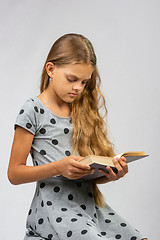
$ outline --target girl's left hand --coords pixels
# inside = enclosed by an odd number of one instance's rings
[[[106,168],[108,172],[107,174],[106,172],[102,170],[98,170],[104,174],[104,177],[97,178],[96,180],[95,180],[97,184],[101,184],[106,183],[111,181],[115,181],[121,178],[127,173],[128,173],[128,166],[126,162],[126,159],[123,157],[119,158],[113,158],[113,160],[114,164],[118,171],[119,172],[115,173],[114,172],[108,165]]]

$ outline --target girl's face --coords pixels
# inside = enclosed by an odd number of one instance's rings
[[[50,62],[46,63],[46,68],[47,72],[51,79],[48,88],[52,91],[53,95],[58,99],[56,100],[62,100],[63,102],[70,103],[74,101],[76,97],[80,95],[82,92],[85,86],[90,79],[93,71],[93,66],[84,63],[76,64],[69,64],[58,66]]]

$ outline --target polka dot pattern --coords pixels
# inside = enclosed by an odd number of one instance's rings
[[[28,123],[26,124],[26,128],[30,129],[32,126],[32,124]]]
[[[45,134],[46,132],[47,131],[43,128],[41,128],[40,131],[41,134]]]
[[[52,144],[55,145],[59,144],[58,143],[58,141],[59,140],[56,139],[52,140]]]
[[[62,181],[55,177],[42,180],[38,182],[33,204],[30,208],[28,214],[27,225],[29,226],[27,234],[31,237],[39,233],[39,240],[46,239],[75,239],[75,235],[79,239],[97,239],[101,238],[104,239],[108,237],[108,233],[112,232],[111,239],[122,239],[133,240],[140,239],[139,234],[135,229],[131,228],[127,222],[119,217],[110,207],[102,209],[95,206],[93,189],[90,183],[76,180],[70,181]],[[62,118],[58,117],[50,111],[36,99],[32,99],[30,102],[33,114],[31,117],[28,111],[28,105],[21,108],[18,116],[18,120],[22,126],[32,132],[35,131],[34,139],[32,143],[31,154],[34,166],[42,165],[72,155],[70,140],[73,132],[72,119],[68,118]],[[43,230],[43,238],[41,235]]]
[[[44,114],[44,109],[41,109],[40,107],[40,114]]]
[[[40,224],[40,225],[44,222],[43,218],[41,218],[38,220],[38,224]]]
[[[64,131],[65,134],[68,134],[69,133],[69,129],[67,128],[65,128]]]
[[[24,113],[24,109],[21,109],[19,114],[23,114]]]
[[[50,121],[51,124],[56,124],[56,121],[53,117]]]
[[[65,153],[66,156],[70,156],[71,155],[70,151],[66,150]]]
[[[36,106],[35,105],[34,109],[37,114],[38,112],[38,107]]]
[[[115,237],[115,239],[121,239],[121,235],[119,234],[118,233]]]

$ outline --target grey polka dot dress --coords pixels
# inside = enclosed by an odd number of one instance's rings
[[[127,222],[122,218],[107,204],[102,208],[97,207],[94,201],[94,195],[91,180],[87,181],[71,180],[54,176],[37,182],[36,189],[27,217],[25,240],[41,240],[45,239],[52,240],[63,240],[67,239],[74,240],[97,240],[101,239],[112,240],[116,239],[127,240],[139,240],[145,238]],[[71,141],[73,132],[71,117],[59,117],[54,114],[42,103],[38,97],[34,97],[27,100],[21,109],[17,117],[15,124],[15,128],[18,125],[24,128],[35,135],[30,152],[34,166],[38,166],[62,159],[63,158],[71,155],[72,149]]]

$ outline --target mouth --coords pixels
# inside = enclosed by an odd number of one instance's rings
[[[79,94],[74,93],[70,93],[68,94],[72,97],[75,97]]]

